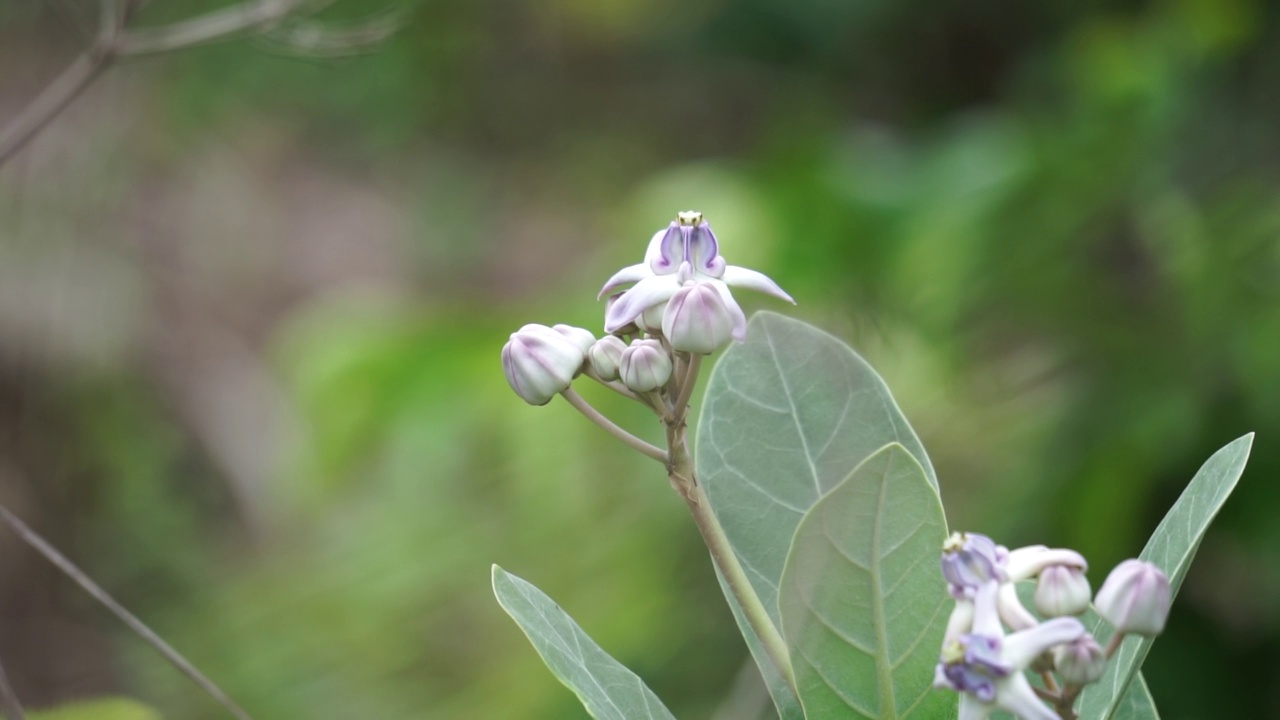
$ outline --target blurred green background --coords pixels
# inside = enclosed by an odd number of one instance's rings
[[[1146,670],[1165,719],[1280,716],[1280,216],[1280,10],[1259,0],[1045,2],[833,0],[425,0],[405,7],[405,27],[374,52],[346,58],[304,58],[268,40],[248,40],[123,63],[109,71],[18,157],[0,169],[0,500],[50,538],[260,718],[585,718],[489,595],[490,562],[537,583],[685,718],[752,719],[765,701],[685,510],[653,463],[625,450],[560,402],[532,409],[507,389],[497,356],[508,334],[527,321],[602,326],[595,290],[681,208],[705,211],[730,262],[766,271],[800,301],[794,313],[847,339],[885,375],[934,458],[953,528],[984,530],[1010,546],[1043,542],[1084,551],[1095,587],[1116,561],[1133,555],[1204,459],[1235,436],[1259,433],[1248,471],[1207,540]],[[223,718],[221,710],[7,532],[0,534],[0,657],[21,698],[36,707],[105,694],[132,695],[174,718]],[[79,52],[95,2],[0,0],[0,125]],[[651,417],[588,388],[587,397],[648,438],[659,434]],[[147,5],[137,23],[160,23],[217,6],[188,0]],[[348,0],[334,7],[335,21],[381,13],[387,4]],[[748,308],[783,309],[763,297],[741,297]]]

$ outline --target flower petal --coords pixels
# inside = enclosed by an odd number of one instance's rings
[[[1003,630],[997,610],[997,594],[1000,588],[1000,582],[992,580],[979,587],[973,602],[974,606],[973,633],[993,637],[1003,637]]]
[[[665,229],[654,235],[647,250],[645,260],[653,273],[658,275],[674,273],[680,264],[684,260],[687,229],[674,222]]]
[[[1016,586],[1012,583],[1006,583],[1001,586],[997,602],[998,611],[1001,619],[1014,630],[1023,630],[1034,626],[1039,622],[1022,604],[1017,595]]]
[[[1025,668],[1039,655],[1058,645],[1073,641],[1085,634],[1085,628],[1078,619],[1070,617],[1061,617],[1046,621],[1032,628],[1013,633],[1004,639],[1002,658],[1007,664],[1017,668]]]
[[[969,600],[961,599],[956,601],[956,604],[950,616],[944,636],[944,644],[958,640],[961,635],[970,633],[973,627],[974,615],[974,603]]]
[[[1059,715],[1043,703],[1036,695],[1026,677],[1021,674],[1016,674],[1001,682],[996,699],[996,706],[1013,714],[1021,720],[1060,720]]]
[[[621,295],[606,312],[605,332],[613,332],[633,321],[647,309],[670,298],[680,287],[674,275],[658,275],[647,277],[641,280],[632,288]]]
[[[598,294],[597,300],[601,299],[612,291],[623,285],[637,282],[653,275],[647,264],[643,263],[626,267],[616,273],[607,281]]]
[[[1067,549],[1051,549],[1044,546],[1031,546],[1010,551],[1006,572],[1010,581],[1015,582],[1036,576],[1046,567],[1053,565],[1063,565],[1087,570],[1087,562],[1080,553]]]
[[[726,267],[724,259],[718,253],[718,241],[714,233],[706,222],[702,222],[692,230],[689,247],[688,258],[700,273],[716,278],[722,278]]]
[[[737,266],[726,266],[720,280],[732,286],[742,287],[774,296],[791,303],[795,304],[794,299],[784,291],[772,280],[765,275],[756,271]]]
[[[987,720],[992,712],[992,706],[981,702],[974,697],[966,693],[962,693],[960,697],[959,708],[959,715],[958,720]]]

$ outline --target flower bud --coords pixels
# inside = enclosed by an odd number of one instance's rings
[[[1035,607],[1043,616],[1052,617],[1068,615],[1079,615],[1087,609],[1092,594],[1088,579],[1080,568],[1068,565],[1051,565],[1041,571],[1034,596]]]
[[[514,391],[527,402],[534,405],[544,405],[560,392],[568,388],[586,359],[580,346],[557,331],[543,325],[528,324],[512,335],[502,351],[503,368],[508,382]]]
[[[587,357],[594,372],[603,380],[617,380],[619,376],[619,369],[622,353],[626,350],[627,346],[625,342],[616,336],[609,335],[602,338],[594,343],[587,352]]]
[[[731,338],[735,323],[730,310],[715,287],[709,282],[688,282],[668,302],[663,316],[662,331],[675,350],[705,354],[710,354],[727,344]]]
[[[619,365],[620,378],[625,386],[634,392],[648,392],[666,384],[672,372],[672,365],[670,357],[659,341],[650,339],[634,341],[621,355]]]
[[[661,334],[664,315],[667,303],[661,302],[650,307],[644,311],[636,318],[635,323],[646,332],[655,335]]]
[[[1152,638],[1163,630],[1170,608],[1172,597],[1171,588],[1167,576],[1153,564],[1131,558],[1121,563],[1111,571],[1098,592],[1094,601],[1098,614],[1115,628],[1117,632],[1130,633]]]
[[[552,327],[552,329],[564,336],[580,348],[585,355],[589,350],[595,341],[594,335],[588,330],[581,328],[564,324],[557,324]]]
[[[952,534],[944,543],[941,563],[943,576],[951,587],[952,594],[957,597],[971,596],[976,589],[987,582],[1004,580],[999,547],[990,537],[976,533],[957,533]]]
[[[1103,649],[1091,635],[1086,634],[1073,641],[1059,646],[1053,650],[1054,665],[1064,682],[1070,685],[1081,686],[1098,681],[1106,671],[1107,659]]]

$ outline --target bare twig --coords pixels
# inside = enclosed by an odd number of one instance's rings
[[[157,28],[142,29],[124,33],[116,44],[115,52],[122,56],[131,56],[160,53],[228,39],[237,35],[270,27],[300,7],[305,0],[254,0],[216,11],[188,20]]]
[[[0,665],[0,709],[9,720],[25,720],[26,716],[21,704],[12,688],[2,665]]]
[[[91,50],[78,56],[75,61],[20,112],[0,133],[0,165],[2,165],[20,150],[59,113],[78,96],[104,69],[109,59],[109,55]]]
[[[204,675],[189,661],[100,587],[75,565],[6,508],[0,505],[0,519],[22,540],[74,581],[138,635],[160,653],[163,657],[239,720],[251,720],[249,714],[238,705],[222,690]]]
[[[138,0],[102,0],[97,34],[88,48],[61,74],[0,131],[0,166],[9,160],[45,127],[114,61],[120,58],[166,52],[233,38],[245,33],[269,30],[303,6],[307,0],[248,0],[227,8],[164,26],[130,31],[127,26],[132,14],[141,4]]]

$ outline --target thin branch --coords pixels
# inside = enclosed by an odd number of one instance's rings
[[[132,56],[160,53],[223,40],[247,32],[269,26],[281,20],[302,5],[305,0],[253,0],[187,20],[156,28],[141,29],[123,33],[115,44],[114,49],[119,56]]]
[[[163,657],[239,720],[251,720],[250,716],[221,689],[204,675],[190,662],[141,621],[107,593],[69,560],[7,509],[0,505],[0,519],[20,538],[78,584],[126,625],[159,652]]]
[[[665,464],[668,459],[667,453],[661,449],[631,434],[608,419],[582,398],[570,387],[560,393],[567,401],[588,418],[626,444],[648,456]]]
[[[680,392],[674,407],[674,417],[678,420],[684,419],[688,405],[698,378],[703,355],[696,353],[691,353],[686,370],[681,380]]]
[[[602,378],[588,365],[582,373],[586,376],[615,392],[623,396],[633,400],[643,402],[644,399],[627,388],[619,382],[615,381],[607,381]]]
[[[96,45],[81,55],[60,75],[21,111],[19,115],[0,131],[0,166],[20,150],[87,87],[105,68],[109,62],[110,55],[98,49]]]
[[[0,665],[0,708],[9,720],[25,720],[26,716],[21,704],[12,688],[2,665]]]

